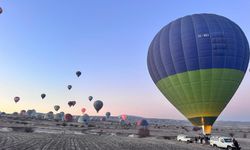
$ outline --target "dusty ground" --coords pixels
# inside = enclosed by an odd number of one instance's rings
[[[36,149],[47,150],[56,150],[60,149],[69,150],[100,150],[138,150],[136,149],[146,150],[161,149],[172,150],[181,149],[186,150],[190,150],[194,148],[199,149],[205,149],[203,150],[212,149],[208,146],[196,145],[192,144],[178,143],[176,141],[156,139],[152,138],[137,138],[123,137],[108,135],[100,135],[87,134],[83,135],[67,134],[50,134],[44,133],[40,134],[36,133],[28,133],[6,132],[7,133],[0,132],[0,141],[1,149],[12,150],[16,149],[17,150],[24,150],[28,149],[32,150]]]
[[[150,137],[142,138],[138,138],[137,135],[138,128],[132,126],[127,129],[121,128],[116,122],[92,122],[90,128],[77,123],[66,123],[66,126],[62,126],[63,122],[48,121],[23,118],[0,117],[0,150],[57,150],[59,149],[72,150],[143,150],[194,150],[198,149],[207,150],[215,149],[208,145],[180,143],[176,141],[176,136],[179,134],[186,134],[192,136],[198,136],[202,131],[193,131],[193,126],[173,125],[165,125],[160,127],[150,126]],[[213,133],[216,135],[220,135],[229,136],[229,134],[233,134],[239,142],[243,150],[250,150],[250,127],[247,123],[241,126],[229,125],[224,126],[220,125],[215,126]]]

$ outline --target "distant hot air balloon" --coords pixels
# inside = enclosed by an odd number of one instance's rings
[[[60,113],[56,113],[54,116],[54,120],[58,121],[62,121],[62,117],[64,116]]]
[[[99,100],[98,100],[94,102],[94,105],[93,103],[95,110],[96,108],[97,114],[99,111],[103,106],[103,102]]]
[[[44,119],[51,120],[55,119],[54,118],[54,113],[51,111],[49,111],[49,112],[45,114]]]
[[[81,72],[79,71],[76,72],[77,77],[80,77],[81,76]]]
[[[87,108],[82,108],[81,111],[83,113],[85,113],[86,109]]]
[[[12,115],[17,116],[18,114],[18,112],[13,112]]]
[[[60,112],[61,115],[64,116],[64,112]]]
[[[3,10],[0,6],[0,14],[2,14]]]
[[[122,114],[121,117],[122,120],[127,120],[127,115],[126,114]]]
[[[90,101],[94,98],[91,96],[88,97],[89,101]]]
[[[148,120],[142,119],[138,121],[137,122],[137,126],[146,127],[149,125],[147,121]]]
[[[26,110],[21,110],[20,112],[20,116],[25,116],[26,114]]]
[[[68,103],[69,107],[74,106],[76,103],[76,101],[69,101]]]
[[[61,108],[60,107],[59,105],[55,105],[54,107],[55,111],[57,111]]]
[[[88,114],[84,114],[84,115],[79,117],[78,120],[79,123],[83,123],[88,124],[88,123],[90,119],[89,115]]]
[[[14,97],[15,104],[16,103],[20,100],[20,97]]]
[[[27,110],[27,112],[26,113],[28,117],[34,117],[36,114],[36,110],[34,109],[30,109],[32,110]]]
[[[67,87],[70,91],[72,87],[72,85],[69,85]]]
[[[195,126],[202,126],[204,134],[211,134],[212,126],[217,118],[226,106],[238,88],[245,74],[249,61],[249,47],[247,39],[245,35],[238,25],[225,17],[213,14],[195,14],[183,17],[171,22],[160,30],[151,43],[148,53],[147,62],[149,72],[155,84],[167,99]]]
[[[110,112],[106,112],[106,114],[105,114],[107,118],[109,118],[111,114]]]
[[[73,121],[73,116],[70,114],[68,113],[64,115],[64,120],[67,122],[69,122]]]
[[[43,100],[46,96],[47,95],[43,93],[42,95],[41,93],[41,97]]]

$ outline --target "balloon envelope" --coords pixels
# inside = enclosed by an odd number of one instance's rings
[[[83,113],[85,113],[86,109],[84,108],[82,108],[81,111]]]
[[[147,121],[148,120],[142,119],[138,121],[137,122],[137,126],[147,127],[149,125]]]
[[[59,105],[55,105],[54,108],[57,112],[60,108],[60,106]]]
[[[77,77],[80,77],[81,76],[81,72],[79,71],[76,72]]]
[[[99,111],[103,106],[103,102],[99,100],[98,100],[94,102],[94,105],[93,103],[95,110],[96,108],[97,114]]]
[[[72,85],[69,85],[67,87],[70,91],[72,87]]]
[[[68,104],[70,107],[75,105],[76,103],[76,101],[69,101]]]
[[[127,120],[127,115],[123,114],[121,116],[122,121],[123,120]]]
[[[79,123],[83,123],[88,124],[88,123],[90,119],[89,115],[88,114],[84,114],[84,115],[79,117],[78,120]]]
[[[94,98],[91,96],[88,97],[89,101],[90,101]]]
[[[65,114],[64,116],[64,120],[68,122],[71,122],[73,120],[73,116],[70,114]]]
[[[20,97],[14,97],[15,104],[16,103],[20,100]]]
[[[166,98],[195,126],[202,126],[204,134],[210,134],[211,130],[213,124],[230,100],[239,86],[243,78],[249,63],[249,46],[246,37],[240,27],[230,20],[222,16],[211,14],[194,14],[177,19],[161,29],[154,38],[150,45],[147,59],[148,69],[152,79],[156,85]]]
[[[25,116],[26,114],[26,110],[21,110],[20,112],[20,116]]]
[[[41,97],[43,100],[46,96],[47,95],[43,93],[42,95],[41,93]]]

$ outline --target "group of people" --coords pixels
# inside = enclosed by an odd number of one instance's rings
[[[194,141],[196,142],[194,143],[202,143],[200,144],[208,143],[209,139],[207,136],[203,137],[199,136],[200,137],[195,137]]]

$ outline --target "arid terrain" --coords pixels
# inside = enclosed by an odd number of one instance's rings
[[[193,137],[201,134],[201,130],[196,131],[187,121],[164,120],[159,120],[165,123],[160,125],[151,123],[149,127],[150,132],[150,136],[142,138],[138,138],[138,128],[134,125],[126,127],[121,127],[118,122],[113,120],[103,121],[90,121],[89,125],[85,125],[75,122],[60,122],[19,117],[9,115],[9,116],[0,116],[0,150],[7,150],[56,150],[60,149],[71,150],[129,150],[150,150],[154,149],[179,150],[193,150],[198,149],[205,150],[216,149],[208,145],[195,143],[184,143],[176,141],[176,136],[179,134],[185,134]],[[243,150],[250,150],[250,123],[236,122],[218,122],[215,126],[213,132],[214,135],[227,136],[234,136],[239,142]],[[148,119],[149,121],[154,122],[155,120]]]

